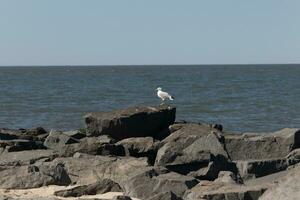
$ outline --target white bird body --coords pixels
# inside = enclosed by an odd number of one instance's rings
[[[161,99],[163,100],[161,101],[165,101],[166,99],[173,100],[175,99],[168,93],[161,90],[163,89],[159,87],[160,88],[155,89],[157,90],[157,96]]]

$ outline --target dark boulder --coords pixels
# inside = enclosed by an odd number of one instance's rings
[[[123,110],[119,110],[111,112],[104,112],[90,113],[85,116],[85,120],[87,129],[87,135],[91,136],[106,135],[111,135],[114,139],[119,140],[132,137],[143,137],[150,136],[155,137],[155,135],[165,129],[170,125],[174,123],[176,110],[174,107],[166,106],[157,106],[155,107],[136,107],[128,108]]]
[[[13,139],[11,140],[0,140],[0,147],[3,148],[3,151],[12,152],[28,150],[39,149],[46,149],[41,141],[35,141],[20,139]]]
[[[226,171],[230,172],[234,175],[236,182],[242,182],[242,180],[239,174],[238,167],[237,169],[236,164],[230,161],[225,157],[221,155],[216,155],[218,156],[211,155],[210,161],[206,167],[203,167],[195,171],[192,171],[187,174],[190,176],[192,176],[198,178],[196,179],[205,180],[209,180],[211,181],[217,179],[219,176],[221,171]]]
[[[25,129],[25,131],[23,131],[23,135],[37,136],[42,135],[47,133],[47,132],[44,128],[40,127],[36,127],[36,128],[29,129]]]
[[[152,197],[157,194],[170,191],[180,197],[184,194],[186,190],[190,189],[195,186],[198,182],[197,180],[191,177],[181,175],[177,173],[171,172],[164,168],[149,168],[144,170],[143,170],[135,174],[137,175],[132,176],[125,181],[120,183],[123,187],[125,191],[125,194],[129,196],[134,197],[141,199],[148,199]]]
[[[104,179],[88,185],[78,186],[70,189],[62,190],[54,192],[54,193],[56,196],[67,197],[79,197],[85,195],[92,195],[101,194],[109,192],[122,192],[122,190],[118,183],[115,182],[109,179]]]
[[[47,134],[47,131],[41,127],[36,127],[38,128],[28,129],[16,129],[18,130],[12,129],[3,129],[5,128],[0,129],[0,140],[6,140],[21,139],[28,140],[39,141],[41,135]]]
[[[112,200],[132,200],[129,196],[119,195],[115,196],[114,196]]]
[[[149,199],[146,200],[182,200],[182,198],[179,198],[177,195],[170,191],[166,191],[168,192],[163,192],[153,196],[154,197],[150,197]]]
[[[299,162],[299,160],[290,158],[291,159],[283,158],[280,158],[276,159],[270,159],[250,160],[245,160],[235,161],[236,165],[241,176],[244,180],[249,179],[261,177],[271,174],[279,172],[285,170],[290,166],[294,165]]]
[[[240,134],[242,135],[234,134],[224,134],[225,139],[226,149],[229,155],[232,160],[247,160],[252,159],[256,160],[263,159],[272,159],[283,158],[287,156],[291,151],[300,147],[300,131],[297,129],[291,129],[287,128],[276,132],[267,134]]]
[[[11,129],[1,128],[0,131],[0,140],[7,140],[20,139],[19,137],[21,136],[23,132],[21,131],[23,130],[15,130]]]
[[[125,149],[122,145],[114,144],[103,144],[99,146],[97,150],[97,155],[110,156],[125,156],[126,154]]]

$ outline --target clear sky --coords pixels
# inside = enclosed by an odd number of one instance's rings
[[[278,63],[300,63],[300,0],[251,0],[247,1],[235,0],[118,0],[0,0],[0,65],[62,65],[151,64],[221,64]]]

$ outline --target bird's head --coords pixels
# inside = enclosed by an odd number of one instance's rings
[[[155,90],[160,91],[163,89],[160,87],[159,87]]]

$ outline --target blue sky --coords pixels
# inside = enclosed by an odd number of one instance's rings
[[[0,65],[83,65],[156,64],[220,64],[281,63],[300,63],[300,0],[253,0],[249,1],[233,0],[222,1],[218,0],[165,0],[161,1],[155,0],[148,1],[140,0],[84,0],[0,0]]]

